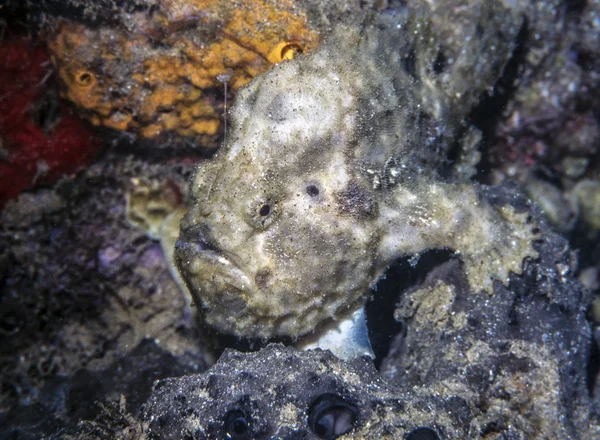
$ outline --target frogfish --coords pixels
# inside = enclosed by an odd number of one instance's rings
[[[537,229],[528,215],[509,206],[494,206],[485,199],[481,186],[472,182],[469,171],[469,140],[474,137],[465,119],[484,94],[491,93],[513,49],[519,22],[494,2],[482,2],[460,45],[441,45],[433,25],[417,12],[384,11],[358,25],[339,26],[316,51],[276,65],[240,91],[230,111],[230,129],[221,151],[198,167],[191,182],[192,204],[181,223],[175,254],[178,268],[206,322],[220,332],[255,339],[323,337],[329,327],[363,320],[362,311],[375,285],[394,261],[432,249],[450,249],[460,259],[472,291],[493,293],[493,282],[508,283],[510,273],[521,274],[525,259],[538,256],[532,245]],[[348,345],[358,345],[355,333]],[[454,163],[449,167],[451,149]]]

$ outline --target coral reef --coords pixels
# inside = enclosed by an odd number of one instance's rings
[[[361,228],[376,216],[414,201],[402,224],[435,227],[448,232],[454,220],[467,227],[449,239],[454,249],[431,246],[431,236],[384,272],[365,308],[377,372],[369,360],[342,361],[323,351],[299,352],[277,345],[249,355],[230,351],[207,373],[224,347],[255,350],[266,342],[218,335],[194,316],[197,305],[182,298],[171,261],[181,200],[188,201],[188,181],[203,149],[216,146],[214,135],[165,131],[165,137],[138,137],[143,124],[107,134],[107,149],[92,166],[72,176],[71,171],[57,173],[6,205],[0,225],[0,438],[136,439],[190,432],[199,436],[261,437],[263,433],[284,438],[370,438],[581,439],[600,438],[600,305],[577,280],[598,293],[600,250],[598,243],[598,122],[600,1],[484,1],[480,0],[346,1],[297,0],[292,9],[322,41],[331,30],[341,36],[375,9],[381,28],[400,25],[397,56],[385,49],[385,38],[352,46],[363,53],[350,60],[344,41],[323,59],[314,108],[297,108],[327,126],[335,114],[315,105],[323,100],[335,104],[353,72],[379,79],[381,65],[394,65],[407,76],[394,82],[383,100],[374,82],[358,106],[378,119],[363,117],[359,135],[349,139],[324,136],[288,155],[306,166],[287,169],[277,162],[254,182],[258,189],[268,179],[290,187],[302,171],[321,173],[328,161],[320,152],[331,142],[375,153],[355,166],[363,179],[332,194],[318,179],[305,180],[289,197],[314,218],[338,203],[334,217]],[[105,49],[84,80],[102,79],[103,70],[114,73],[123,94],[133,75],[145,69],[107,56],[108,35],[115,36],[115,55],[127,41],[137,42],[137,61],[183,51],[176,41],[204,41],[197,24],[210,21],[215,43],[224,42],[223,23],[208,17],[191,17],[184,5],[200,6],[197,0],[8,0],[0,4],[0,48],[21,47],[2,60],[47,60],[42,52],[11,40],[13,26],[24,26],[29,40],[56,38],[61,29],[83,29],[79,38],[92,37],[90,52]],[[26,67],[18,71],[23,82],[1,82],[3,106],[38,104],[25,114],[2,112],[11,130],[42,153],[42,134],[52,141],[57,101],[51,65]],[[268,231],[290,212],[289,205],[271,203],[274,191],[244,210],[248,223]],[[234,68],[200,93],[215,122],[222,117],[225,93],[230,104]],[[278,128],[292,122],[283,105],[307,95],[293,87],[294,80],[280,86],[282,99],[273,103],[269,124]],[[243,93],[239,102],[250,102],[252,89],[268,90],[264,80],[303,66],[298,54]],[[521,182],[564,238],[550,232],[539,211],[512,186],[486,187],[511,180]],[[308,228],[290,238],[321,237],[336,228],[311,227],[306,216]],[[388,157],[379,146],[405,143],[404,161]],[[336,270],[322,253],[315,258],[316,269],[330,277]],[[202,249],[222,245],[205,229],[198,229]],[[480,253],[473,252],[494,229],[502,238]],[[269,286],[270,274],[263,270],[250,281]],[[36,111],[35,124],[51,131],[27,137]],[[277,150],[277,136],[267,137],[265,149]],[[336,62],[348,61],[332,85]],[[241,181],[252,175],[252,164],[240,171]],[[205,167],[210,178],[223,158]],[[477,215],[487,228],[474,235]],[[231,190],[242,202],[241,182]],[[242,141],[227,130],[230,146]],[[283,244],[291,265],[301,266]],[[379,48],[378,62],[364,63]],[[89,119],[95,113],[72,106]],[[258,111],[248,121],[265,122]],[[408,234],[407,242],[414,244],[420,234]],[[349,167],[340,159],[339,174]],[[71,114],[60,104],[63,119]],[[360,254],[357,265],[371,257]],[[7,183],[17,185],[19,173]],[[117,104],[124,96],[109,96]],[[468,215],[448,218],[457,211]]]
[[[474,119],[489,139],[486,148],[482,149],[481,178],[488,183],[496,184],[508,180],[519,182],[533,200],[540,205],[553,228],[568,237],[571,247],[578,251],[578,267],[575,275],[590,289],[600,295],[600,237],[597,226],[600,222],[597,200],[600,177],[600,122],[598,118],[600,98],[600,2],[595,0],[583,2],[541,2],[517,1],[514,6],[527,17],[527,24],[519,38],[519,45],[509,74],[502,85],[503,91],[495,101],[486,102],[487,110]]]
[[[577,283],[565,279],[552,267],[556,264],[569,264],[570,256],[564,250],[564,240],[551,233],[540,247],[542,265],[531,268],[525,279],[518,279],[491,300],[487,294],[471,293],[455,259],[434,269],[425,282],[402,295],[396,316],[406,324],[378,375],[369,360],[362,358],[348,363],[320,350],[301,352],[278,345],[269,345],[258,353],[244,354],[228,350],[207,373],[157,382],[145,408],[143,421],[147,438],[272,438],[293,439],[376,438],[479,439],[502,438],[596,438],[599,426],[590,430],[589,419],[590,404],[584,379],[584,359],[587,353],[588,327],[583,316],[586,296]],[[514,198],[514,191],[495,191],[494,199]],[[529,288],[531,301],[514,303]],[[528,321],[534,309],[537,317],[535,324]],[[546,279],[535,276],[538,271],[547,274]]]
[[[335,404],[329,405],[334,421],[345,418],[331,408],[344,408],[354,414],[355,423],[342,424],[350,430],[343,438],[407,438],[418,429],[426,430],[434,438],[460,439],[521,438],[597,438],[600,434],[599,418],[592,415],[585,369],[590,345],[590,329],[585,317],[590,294],[571,276],[575,260],[564,239],[542,225],[542,239],[536,245],[540,261],[528,266],[522,276],[512,275],[507,286],[497,282],[495,296],[471,288],[457,258],[448,253],[439,255],[415,270],[425,270],[426,278],[401,291],[397,288],[409,265],[393,267],[377,290],[389,297],[378,316],[389,314],[389,305],[395,305],[394,318],[402,324],[377,374],[365,358],[346,363],[321,350],[302,352],[274,345],[252,354],[226,352],[215,366],[203,374],[158,382],[152,395],[146,404],[144,420],[149,438],[171,438],[188,435],[198,438],[216,438],[235,433],[243,438],[338,438],[330,428],[319,431],[314,423],[315,411],[322,396],[336,396]],[[496,205],[526,206],[527,202],[514,185],[488,189],[485,196]],[[242,426],[231,424],[233,413]],[[431,409],[423,413],[423,405]]]
[[[182,218],[187,212],[187,208],[183,203],[183,190],[174,180],[155,180],[149,181],[135,177],[131,179],[129,189],[126,195],[126,218],[129,224],[143,231],[151,239],[159,241],[171,275],[181,291],[186,304],[186,314],[192,314],[190,309],[192,297],[176,267],[174,256],[175,244],[179,237],[179,225]]]
[[[464,399],[476,415],[475,405],[480,411],[474,431],[486,439],[520,434],[521,438],[594,438],[600,435],[600,426],[596,417],[590,417],[591,405],[586,374],[583,370],[590,350],[590,328],[585,318],[590,295],[571,275],[576,270],[575,257],[568,247],[565,239],[551,232],[548,226],[542,225],[541,240],[536,243],[540,260],[526,268],[522,276],[512,276],[508,286],[497,283],[494,296],[471,291],[456,259],[438,258],[422,282],[418,282],[399,295],[393,282],[381,287],[397,297],[394,318],[403,324],[381,366],[382,375],[392,383],[415,391]],[[527,201],[515,191],[514,185],[489,189],[486,196],[496,204],[524,205]]]
[[[149,237],[155,239],[159,239],[162,226],[165,220],[170,214],[181,206],[183,201],[182,189],[174,181],[153,181],[149,182],[138,178],[132,178],[130,182],[130,188],[126,195],[126,217],[128,222],[133,226],[137,227],[146,232]]]
[[[495,184],[507,180],[518,181],[533,199],[542,206],[548,219],[556,230],[572,238],[572,246],[579,248],[582,270],[596,270],[596,279],[600,279],[597,264],[600,246],[597,236],[598,213],[590,205],[600,173],[600,127],[597,115],[600,98],[600,7],[599,1],[577,2],[550,1],[542,3],[518,1],[514,7],[527,16],[527,24],[519,38],[519,47],[510,73],[502,85],[504,91],[488,110],[474,120],[486,131],[490,141],[483,151],[482,169],[489,171],[482,177],[489,183]],[[592,191],[583,198],[582,192]]]

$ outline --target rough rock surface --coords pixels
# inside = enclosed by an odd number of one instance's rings
[[[145,399],[152,381],[162,377],[202,371],[214,361],[186,308],[186,303],[170,274],[159,244],[149,239],[144,231],[131,226],[126,219],[126,192],[133,187],[131,179],[139,177],[183,183],[190,166],[180,162],[152,164],[135,156],[109,154],[76,178],[63,179],[56,189],[41,189],[10,203],[2,214],[0,233],[0,269],[2,284],[0,291],[0,408],[0,437],[11,434],[17,438],[39,438],[42,432],[50,435],[61,426],[72,426],[82,419],[94,419],[101,409],[95,402],[118,398],[124,393],[131,411]],[[38,412],[48,415],[38,427],[38,418],[30,417]]]
[[[384,382],[368,359],[360,359],[348,364],[327,352],[319,350],[301,352],[279,345],[270,345],[259,352],[246,354],[228,350],[206,374],[159,381],[145,407],[148,438],[172,439],[183,438],[208,439],[225,438],[248,439],[299,439],[336,438],[329,430],[319,431],[317,424],[323,416],[315,404],[324,394],[337,397],[327,408],[335,407],[339,399],[354,409],[344,408],[356,416],[356,423],[343,423],[355,428],[343,438],[399,438],[419,428],[430,428],[441,436],[432,438],[463,438],[468,431],[464,412],[456,410],[457,402],[430,395],[411,395]],[[245,428],[237,427],[231,421],[231,414],[236,414],[245,421]]]
[[[586,369],[591,347],[589,323],[584,319],[591,294],[571,275],[576,268],[576,259],[565,239],[551,232],[544,224],[540,239],[536,244],[540,261],[528,264],[522,276],[512,276],[508,287],[496,282],[493,296],[480,292],[470,291],[458,260],[443,262],[427,273],[425,280],[399,294],[394,317],[403,324],[403,329],[395,338],[381,366],[381,374],[394,384],[439,395],[453,395],[464,399],[481,412],[477,422],[478,430],[490,437],[518,435],[525,438],[596,438],[600,433],[599,419],[590,416],[591,399]],[[515,194],[515,188],[495,188],[488,191],[488,196],[496,203],[524,204],[525,200]]]

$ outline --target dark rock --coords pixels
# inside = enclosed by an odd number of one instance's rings
[[[281,345],[270,345],[259,352],[243,354],[229,349],[206,374],[158,381],[145,407],[144,421],[148,423],[147,437],[165,439],[188,438],[201,439],[224,438],[333,439],[346,429],[352,428],[343,438],[402,438],[412,432],[415,438],[430,438],[417,436],[416,431],[427,429],[439,436],[434,438],[464,438],[468,431],[464,411],[455,409],[467,406],[462,399],[423,394],[415,395],[389,385],[382,380],[369,359],[359,359],[351,363],[341,361],[329,352],[318,350],[301,352]],[[246,427],[236,433],[230,419],[232,414],[243,418]],[[340,430],[334,432],[332,424]]]

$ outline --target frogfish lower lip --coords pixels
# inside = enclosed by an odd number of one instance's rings
[[[241,292],[246,291],[252,288],[253,283],[244,272],[220,251],[205,241],[201,239],[193,241],[177,240],[175,247],[175,253],[181,270],[186,272],[200,284],[204,293],[209,293],[214,294],[220,291],[231,290],[232,288]]]

